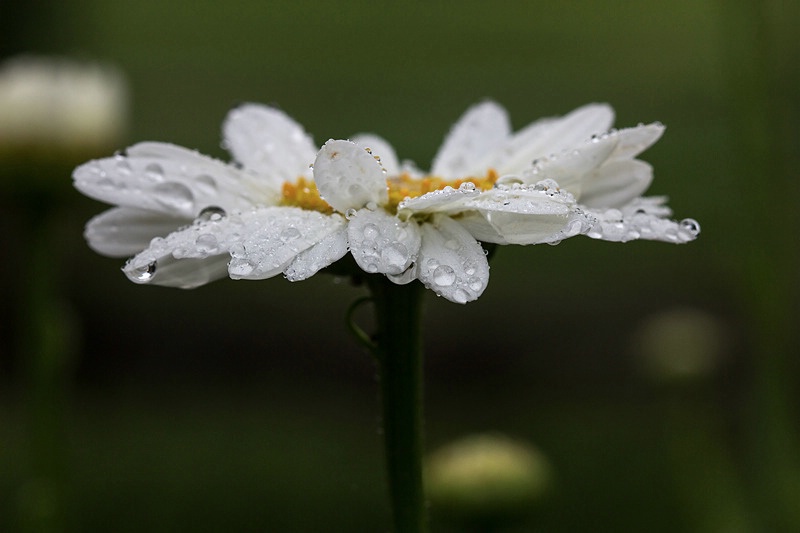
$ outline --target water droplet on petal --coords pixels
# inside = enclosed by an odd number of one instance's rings
[[[121,156],[118,156],[116,165],[119,173],[126,176],[132,174],[132,168],[129,161],[125,158]]]
[[[686,230],[690,233],[695,236],[700,233],[700,225],[695,219],[687,218],[681,221],[680,224],[681,227]]]
[[[406,246],[399,242],[395,242],[382,249],[380,253],[381,260],[385,267],[387,272],[393,274],[398,274],[404,270],[409,258],[408,250]]]
[[[145,177],[154,182],[159,182],[163,181],[164,177],[164,172],[163,168],[160,164],[156,163],[150,163],[145,168]]]
[[[357,214],[357,210],[353,208],[350,208],[346,210],[345,214],[345,218],[348,220],[352,220]]]
[[[153,190],[156,201],[171,210],[184,212],[191,211],[194,204],[194,196],[191,190],[183,184],[176,182],[167,182],[155,186]]]
[[[379,236],[380,232],[378,228],[375,224],[369,223],[364,226],[363,231],[363,235],[365,239],[375,240]]]
[[[285,243],[298,238],[301,236],[301,232],[297,228],[293,227],[286,227],[280,234],[280,240]]]
[[[462,289],[457,289],[452,296],[453,301],[457,303],[465,303],[469,300],[471,296],[466,290]]]
[[[483,285],[482,281],[478,278],[477,277],[473,277],[468,280],[468,284],[470,289],[476,292],[480,291],[483,286]]]
[[[249,260],[242,258],[235,258],[230,261],[228,268],[229,272],[232,276],[246,276],[253,272],[254,266]]]
[[[453,268],[447,265],[440,265],[434,270],[433,275],[433,280],[435,284],[441,287],[447,287],[452,285],[456,280],[456,276],[455,272]]]
[[[216,237],[213,234],[208,233],[202,234],[196,239],[195,244],[197,251],[203,254],[213,254],[217,252],[219,248],[219,245]]]
[[[463,191],[464,192],[468,192],[475,191],[476,187],[474,183],[468,181],[463,183],[459,186],[459,190]]]
[[[130,275],[131,279],[137,282],[147,282],[151,280],[156,273],[157,265],[156,260],[148,264],[138,267],[132,271]]]
[[[200,211],[196,220],[202,222],[213,221],[217,221],[223,218],[226,214],[225,210],[218,206],[207,206]]]
[[[195,178],[195,184],[199,192],[203,194],[211,196],[217,194],[217,189],[218,189],[216,180],[212,176],[205,174],[201,174]]]

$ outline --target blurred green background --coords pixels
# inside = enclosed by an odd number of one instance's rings
[[[504,247],[493,257],[490,286],[478,301],[462,307],[428,295],[426,306],[426,421],[428,449],[475,432],[500,431],[537,448],[549,462],[554,481],[516,531],[800,531],[798,280],[798,80],[798,3],[682,0],[591,2],[393,2],[101,1],[0,3],[0,60],[25,52],[103,61],[125,71],[131,98],[129,138],[96,158],[140,140],[169,141],[226,159],[218,133],[227,110],[244,100],[278,105],[305,126],[318,142],[374,130],[392,142],[400,155],[426,168],[451,124],[469,105],[490,97],[508,108],[516,129],[541,116],[559,115],[592,100],[614,104],[620,127],[659,120],[668,126],[664,138],[642,156],[656,168],[651,195],[669,195],[676,218],[695,217],[704,228],[697,242],[681,246],[643,241],[622,245],[575,238],[554,247]],[[83,224],[106,207],[70,189],[72,160],[4,164],[3,180],[52,173],[53,185],[2,186],[3,249],[0,357],[0,531],[385,531],[389,524],[378,417],[380,409],[373,362],[344,331],[344,310],[364,292],[323,274],[296,285],[279,278],[258,282],[225,280],[191,291],[135,286],[119,270],[123,261],[96,256],[82,241]],[[39,320],[63,355],[45,379],[31,360],[29,322]],[[58,301],[44,311],[29,303],[38,289]],[[433,531],[460,531],[435,509]],[[38,239],[38,221],[47,216],[55,220]]]

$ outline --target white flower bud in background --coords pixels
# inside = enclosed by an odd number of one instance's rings
[[[497,434],[477,434],[460,439],[444,446],[429,455],[426,464],[426,489],[434,512],[438,512],[463,525],[479,525],[491,526],[516,522],[524,518],[547,491],[550,486],[552,477],[550,465],[545,457],[531,445]]]
[[[655,314],[645,319],[634,336],[634,351],[645,374],[654,381],[688,381],[709,376],[716,370],[725,351],[726,337],[723,326],[717,318],[704,311],[687,308],[679,308]]]
[[[123,141],[128,127],[128,93],[126,81],[121,72],[109,66],[63,58],[28,56],[19,56],[0,63],[0,155],[1,159],[83,157],[119,147]]]

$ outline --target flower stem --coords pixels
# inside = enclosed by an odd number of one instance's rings
[[[380,367],[380,380],[383,408],[383,433],[394,528],[397,533],[414,533],[427,531],[427,516],[423,489],[422,468],[423,439],[422,434],[422,358],[421,325],[423,286],[416,282],[406,285],[396,285],[383,276],[368,276],[367,281],[372,295],[377,323],[374,348]]]

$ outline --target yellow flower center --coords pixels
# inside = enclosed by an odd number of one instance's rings
[[[484,177],[449,180],[434,176],[426,176],[422,178],[414,178],[406,173],[387,179],[388,195],[388,204],[384,206],[389,212],[396,212],[398,204],[407,198],[414,198],[449,186],[456,189],[466,182],[473,183],[478,190],[490,190],[498,179],[498,173],[491,168]],[[300,176],[295,183],[286,182],[283,184],[281,205],[287,206],[298,207],[308,210],[312,210],[331,215],[335,210],[320,196],[315,182]]]

